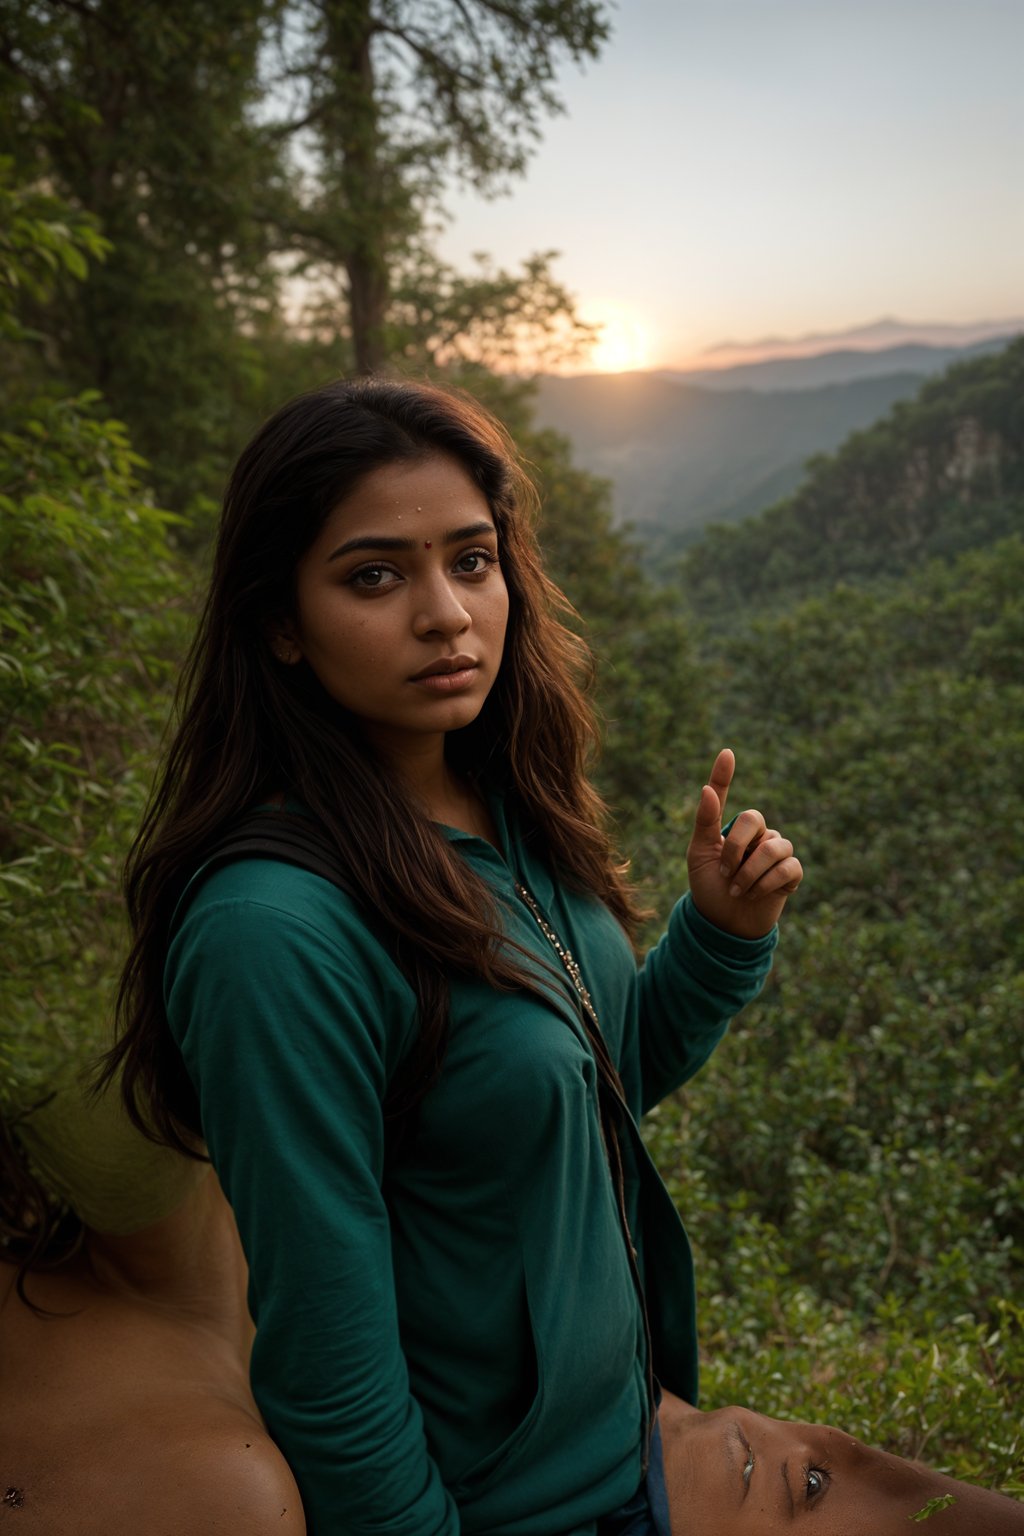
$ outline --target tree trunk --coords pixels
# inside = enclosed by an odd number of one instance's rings
[[[349,288],[349,318],[356,371],[366,374],[382,371],[387,366],[386,319],[390,289],[387,257],[388,233],[394,212],[389,203],[386,172],[381,160],[379,116],[370,46],[374,27],[370,0],[336,0],[325,7],[326,39],[334,80],[335,102],[329,120],[334,140],[326,149],[340,157],[339,189],[348,227],[344,262]]]
[[[349,286],[350,324],[356,371],[364,375],[384,371],[388,362],[384,330],[389,291],[386,268],[368,242],[360,241],[358,250],[354,250],[345,263]]]

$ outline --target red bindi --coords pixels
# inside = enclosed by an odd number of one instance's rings
[[[428,550],[432,548],[432,541],[428,540],[424,540],[424,548]]]

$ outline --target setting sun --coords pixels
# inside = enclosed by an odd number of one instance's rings
[[[650,364],[651,342],[648,328],[631,308],[615,301],[603,301],[581,306],[583,317],[590,323],[600,327],[598,337],[583,366],[588,370],[603,372],[620,372],[647,368]]]

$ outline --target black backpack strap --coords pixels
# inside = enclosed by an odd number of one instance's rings
[[[251,810],[243,813],[228,825],[203,862],[199,880],[193,882],[192,894],[200,882],[222,866],[247,858],[271,859],[295,865],[327,880],[357,900],[358,894],[318,822],[308,815],[271,810]]]

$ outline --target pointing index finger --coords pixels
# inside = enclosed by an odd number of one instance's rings
[[[725,748],[720,751],[716,759],[708,782],[718,798],[720,817],[724,817],[724,813],[730,787],[735,770],[735,756],[731,749]]]

